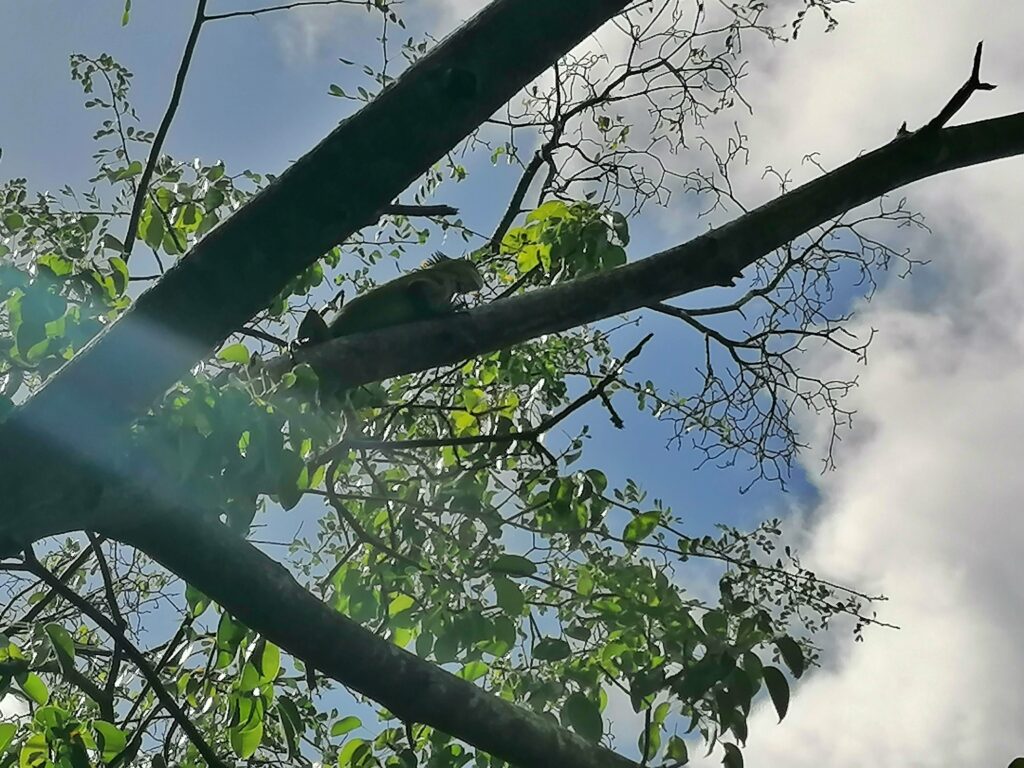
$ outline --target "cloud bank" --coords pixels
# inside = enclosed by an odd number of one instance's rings
[[[1022,160],[1016,159],[933,178],[908,190],[911,205],[925,214],[933,233],[913,237],[914,255],[932,262],[906,281],[891,279],[870,303],[860,305],[856,327],[879,329],[866,368],[824,352],[807,361],[807,369],[838,378],[859,375],[860,385],[848,402],[857,410],[854,427],[838,450],[839,471],[818,477],[818,456],[807,456],[807,466],[822,495],[802,548],[807,565],[821,574],[890,596],[879,617],[902,626],[901,631],[869,630],[862,645],[835,634],[823,668],[799,685],[786,720],[779,726],[769,704],[752,716],[747,765],[758,766],[979,765],[1002,766],[1024,751],[1024,670],[1017,651],[1024,628],[1024,592],[1019,552],[1024,536],[1020,499],[1024,496],[1021,439],[1024,429],[1024,244]],[[796,166],[805,152],[817,150],[831,167],[890,138],[903,119],[913,128],[929,119],[967,76],[976,40],[986,40],[982,78],[999,83],[998,91],[977,96],[955,123],[1024,110],[1021,52],[1017,32],[1024,27],[1024,5],[987,4],[988,14],[968,0],[889,0],[842,7],[840,29],[826,36],[806,31],[797,44],[765,53],[772,63],[746,83],[757,115],[749,127],[755,146],[771,147],[757,162]],[[806,423],[811,442],[822,445],[825,424]]]

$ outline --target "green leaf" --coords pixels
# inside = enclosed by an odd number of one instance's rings
[[[359,718],[351,715],[343,718],[334,723],[330,730],[330,736],[335,737],[344,735],[361,726],[361,722]]]
[[[353,738],[346,743],[339,753],[338,758],[338,763],[341,768],[349,765],[358,764],[359,758],[368,752],[370,748],[363,739],[357,738]]]
[[[240,759],[247,759],[253,755],[261,743],[263,734],[263,722],[258,720],[253,724],[243,729],[235,728],[229,729],[229,739],[232,749]]]
[[[234,621],[228,613],[224,612],[221,616],[218,626],[216,638],[216,646],[223,656],[218,661],[218,668],[226,666],[234,657],[239,645],[246,634],[246,627]]]
[[[203,200],[204,208],[208,211],[218,208],[222,205],[225,199],[223,192],[215,187],[211,187],[205,194]]]
[[[543,638],[534,645],[533,653],[534,658],[543,661],[555,661],[566,658],[571,654],[571,649],[569,645],[566,641],[559,638]]]
[[[103,247],[110,250],[115,250],[120,252],[124,252],[124,246],[120,240],[114,236],[108,233],[103,236],[102,243]]]
[[[40,677],[32,672],[16,675],[16,681],[23,692],[31,699],[40,706],[45,705],[49,698],[49,692],[47,687]]]
[[[243,692],[250,693],[258,688],[260,684],[260,676],[254,664],[246,661],[243,665],[241,674],[236,683],[238,690]]]
[[[108,762],[125,749],[127,742],[126,733],[113,724],[103,720],[94,720],[93,727],[97,734],[97,743],[104,762]]]
[[[790,637],[786,636],[781,636],[775,640],[775,645],[787,666],[796,678],[801,677],[805,667],[805,661],[803,656],[803,652],[798,643]]]
[[[63,277],[71,274],[74,270],[74,265],[72,261],[55,253],[49,253],[41,256],[36,260],[37,265],[48,268],[56,277]]]
[[[726,768],[743,768],[743,759],[742,754],[739,749],[735,744],[723,742],[724,754],[722,762]]]
[[[668,757],[673,760],[682,765],[688,763],[688,749],[684,740],[677,736],[671,736],[667,744],[666,751]]]
[[[190,611],[190,615],[194,618],[197,618],[204,613],[210,604],[210,599],[204,594],[190,584],[186,584],[185,595],[186,601]]]
[[[20,751],[19,758],[19,768],[40,768],[48,764],[49,749],[45,734],[41,733],[34,733],[25,741]]]
[[[599,470],[595,469],[590,469],[584,473],[588,478],[592,484],[596,494],[603,494],[607,487],[608,482],[605,474]]]
[[[451,413],[451,417],[456,435],[475,434],[478,432],[478,420],[474,415],[466,411],[459,410]]]
[[[110,259],[109,263],[112,269],[115,285],[119,294],[123,294],[127,288],[129,281],[129,270],[127,265],[122,258],[115,256]]]
[[[661,521],[661,513],[658,511],[650,511],[636,516],[627,524],[623,532],[622,537],[625,541],[632,543],[638,542],[650,535]]]
[[[513,576],[530,576],[536,573],[538,567],[532,561],[525,557],[517,555],[506,554],[498,557],[491,565],[490,570],[494,573],[504,573]]]
[[[12,212],[4,216],[3,221],[6,228],[11,231],[16,231],[20,229],[24,226],[24,219],[22,215],[16,212]]]
[[[406,594],[399,593],[393,597],[388,607],[388,612],[389,616],[393,617],[411,608],[415,603],[414,598]]]
[[[673,686],[679,696],[685,700],[695,700],[703,696],[710,688],[729,674],[734,666],[727,657],[719,655],[706,655],[688,669],[683,672],[681,682]]]
[[[527,215],[526,219],[528,222],[533,221],[540,221],[550,218],[566,218],[569,214],[569,208],[567,204],[561,201],[553,200],[545,203]]]
[[[245,345],[240,343],[236,343],[223,348],[218,354],[218,359],[228,362],[242,364],[248,364],[250,360],[250,355],[249,351]]]
[[[480,678],[487,674],[489,667],[484,661],[472,661],[467,664],[458,672],[457,676],[471,682]]]
[[[278,468],[277,486],[275,491],[278,501],[285,510],[289,510],[295,507],[301,499],[303,491],[299,486],[300,479],[306,468],[302,459],[295,451],[286,448],[281,451],[278,457]]]
[[[777,668],[773,666],[766,666],[763,670],[763,678],[778,715],[781,723],[787,713],[790,699],[790,691],[789,686],[782,672]]]
[[[61,624],[49,623],[44,628],[60,661],[62,670],[74,665],[73,664],[75,657],[75,649],[73,640],[70,634]]]
[[[123,14],[121,20],[121,26],[125,26],[129,23],[132,4],[132,0],[125,0],[125,4]]]
[[[519,251],[516,257],[518,270],[522,274],[526,274],[539,265],[541,260],[540,255],[541,250],[540,246],[526,246]]]
[[[660,723],[651,721],[646,728],[642,729],[637,738],[637,747],[642,757],[645,765],[658,753],[660,748],[662,727]]]
[[[525,605],[525,598],[519,585],[504,576],[497,576],[494,580],[494,587],[498,606],[507,614],[511,616],[521,616]]]
[[[561,717],[563,724],[567,725],[582,736],[592,742],[599,742],[603,733],[603,723],[600,711],[596,703],[580,692],[572,693],[566,700],[561,711]]]
[[[13,723],[0,723],[0,753],[3,753],[12,741],[17,731],[17,725]]]
[[[254,664],[259,672],[261,680],[264,683],[273,681],[277,676],[281,667],[281,656],[279,648],[272,643],[264,641],[258,647],[258,658],[254,658]]]
[[[285,696],[280,696],[278,700],[278,712],[287,744],[289,757],[293,757],[299,753],[298,735],[305,732],[296,706],[292,700]]]
[[[728,620],[726,614],[717,610],[707,611],[702,620],[702,624],[705,630],[709,634],[725,638],[727,632]]]

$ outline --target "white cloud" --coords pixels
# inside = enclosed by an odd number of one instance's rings
[[[860,375],[860,385],[848,403],[858,409],[854,430],[838,449],[839,471],[817,479],[816,456],[806,460],[822,494],[804,549],[806,565],[825,576],[890,595],[880,618],[902,625],[901,631],[870,630],[863,645],[837,639],[824,668],[799,685],[783,725],[767,707],[752,717],[748,766],[1003,765],[1024,752],[1024,667],[1018,661],[1019,638],[1024,634],[1024,568],[1019,564],[1024,528],[1020,435],[1024,434],[1024,242],[1020,159],[937,177],[910,189],[911,205],[925,213],[933,234],[915,238],[916,256],[933,262],[907,281],[893,281],[859,311],[858,326],[879,328],[867,368],[824,353],[807,362],[807,369],[838,376]],[[971,0],[889,0],[842,7],[840,29],[828,36],[806,32],[797,44],[768,53],[774,64],[746,85],[756,109],[749,133],[779,166],[796,165],[804,153],[818,149],[831,167],[890,138],[905,118],[913,129],[932,116],[967,75],[975,42],[987,41],[982,77],[999,83],[999,91],[977,95],[956,122],[1012,112],[1024,107],[1019,29],[1024,28],[1024,5],[986,3],[986,14]],[[762,151],[753,166],[769,161]]]
[[[275,20],[275,33],[282,56],[287,64],[294,66],[310,63],[317,58],[321,51],[330,41],[339,39],[343,35],[345,16],[351,17],[355,15],[350,9],[339,9],[326,6],[309,8],[283,14],[280,18]]]
[[[0,718],[7,720],[12,720],[28,714],[29,708],[25,701],[8,693],[0,699]]]
[[[377,39],[382,32],[381,17],[377,11],[368,12],[363,8],[347,5],[333,6],[317,6],[295,9],[275,15],[267,21],[274,24],[274,31],[282,57],[288,66],[305,67],[322,63],[318,60],[324,56],[332,61],[339,56],[351,60],[376,60],[373,55],[367,55],[367,51],[373,51],[378,59],[380,43]],[[404,31],[400,29],[393,37],[402,40]],[[392,56],[396,46],[392,40]]]

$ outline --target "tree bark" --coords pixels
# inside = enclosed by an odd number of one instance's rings
[[[402,720],[428,725],[523,768],[635,768],[635,763],[564,729],[555,722],[495,696],[373,634],[308,593],[284,567],[220,524],[213,516],[203,517],[188,509],[156,509],[145,498],[128,513],[115,515],[121,522],[103,530],[105,534],[139,548],[215,600],[239,620],[308,665],[381,704]]]
[[[632,764],[374,637],[303,590],[281,566],[209,519],[163,506],[144,493],[134,513],[106,505],[121,485],[139,487],[132,465],[109,466],[132,420],[219,341],[269,303],[291,277],[377,214],[426,168],[564,51],[625,5],[627,0],[497,0],[203,241],[127,313],[0,427],[0,554],[16,551],[21,543],[83,527],[95,528],[139,547],[286,650],[409,719],[424,722],[522,766],[623,766]],[[816,225],[887,192],[930,175],[1024,152],[1024,113],[954,128],[928,130],[902,137],[691,242],[610,272],[501,301],[445,320],[339,340],[302,352],[308,359],[351,385],[442,365],[731,280],[754,261]],[[109,513],[101,517],[88,513],[98,505]]]
[[[57,526],[81,527],[82,503],[95,500],[100,491],[91,475],[110,473],[131,423],[220,342],[267,306],[297,274],[363,226],[373,221],[422,173],[561,56],[630,2],[626,0],[496,0],[445,40],[203,240],[107,330],[101,334],[0,425],[0,482],[6,507],[0,513],[0,552],[29,542],[54,521],[37,520],[44,508],[64,519]]]
[[[731,222],[685,243],[614,270],[501,300],[447,318],[338,339],[298,351],[295,357],[345,385],[356,385],[462,361],[550,333],[554,333],[708,287],[727,284],[758,259],[822,223],[914,181],[951,170],[1024,153],[1024,113],[938,130],[928,129],[901,137],[769,202]],[[270,375],[292,366],[290,357],[270,361]]]
[[[291,653],[408,718],[425,722],[521,765],[629,765],[628,761],[592,746],[514,706],[504,703],[371,635],[307,594],[279,565],[208,518],[159,506],[166,484],[152,481],[133,512],[108,501],[119,493],[116,486],[70,493],[66,479],[37,487],[38,502],[30,516],[6,503],[0,529],[17,543],[90,526],[139,547]],[[333,366],[348,382],[366,381],[435,366],[643,306],[665,298],[722,283],[771,250],[836,215],[915,180],[960,167],[1024,153],[1024,113],[949,129],[907,136],[819,178],[694,241],[608,273],[500,301],[461,316],[327,343],[304,353],[317,365]],[[82,506],[98,502],[103,514],[82,515]],[[124,485],[140,480],[126,475]]]

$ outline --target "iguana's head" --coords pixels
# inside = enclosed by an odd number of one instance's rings
[[[423,263],[424,268],[429,269],[432,273],[442,275],[451,282],[452,287],[456,293],[461,294],[473,293],[480,290],[484,284],[483,279],[476,265],[466,259],[452,259],[439,252]]]

